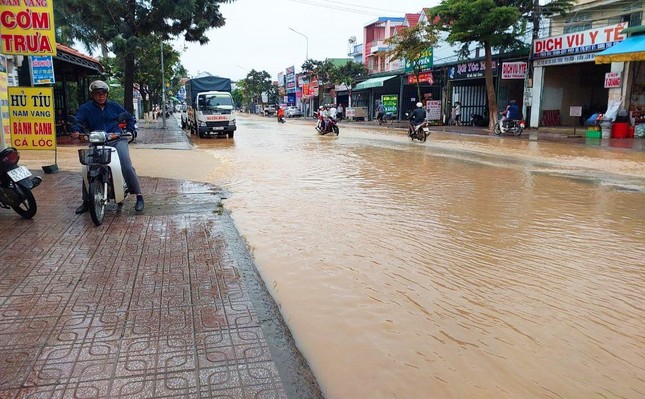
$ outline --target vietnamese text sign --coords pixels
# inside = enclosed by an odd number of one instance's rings
[[[43,84],[51,84],[55,83],[53,61],[51,56],[30,56],[30,63],[32,75],[32,85]]]
[[[7,89],[8,83],[6,65],[6,57],[0,53],[0,119],[2,124],[0,133],[1,136],[0,143],[4,149],[6,140],[10,138],[10,124]]]
[[[425,71],[427,72],[423,72],[419,73],[419,82],[428,82],[431,86],[434,82],[433,81],[433,76],[432,71]],[[411,75],[407,75],[407,83],[409,84],[413,84],[417,83],[415,74],[409,74]]]
[[[388,113],[396,114],[398,111],[398,96],[396,95],[382,95],[381,97],[381,101],[385,109],[385,112]]]
[[[481,78],[485,76],[486,65],[484,60],[479,61],[473,61],[461,63],[455,66],[449,67],[448,71],[448,75],[449,79],[454,80],[464,79]],[[497,65],[496,60],[492,60],[492,65],[491,65],[493,76],[497,76]]]
[[[427,101],[426,104],[427,120],[440,120],[441,118],[441,101],[437,100],[432,100],[434,101]]]
[[[533,45],[534,57],[538,58],[549,57],[603,50],[625,39],[622,34],[622,30],[627,27],[627,22],[614,25],[561,35],[534,40]]]
[[[419,58],[415,61],[406,60],[405,65],[405,73],[412,73],[416,69],[420,71],[425,71],[431,69],[433,66],[433,48],[428,48],[423,52]]]
[[[527,67],[527,62],[502,62],[502,70],[501,79],[525,79]]]
[[[49,0],[1,0],[0,15],[1,46],[0,51],[4,54],[33,55],[56,55],[56,46],[53,13],[53,1]]]
[[[8,87],[11,133],[11,146],[21,149],[27,149],[46,150],[55,149],[56,143],[56,136],[54,113],[53,88],[49,87],[40,87],[36,88],[28,87]]]
[[[613,72],[609,72],[605,74],[604,87],[605,88],[617,88],[621,86],[621,78],[620,73]]]

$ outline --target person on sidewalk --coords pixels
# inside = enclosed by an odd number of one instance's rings
[[[455,118],[455,122],[456,126],[461,126],[461,105],[459,101],[455,102],[454,110]]]
[[[377,116],[378,124],[380,125],[384,123],[385,108],[382,102],[379,102],[376,112],[377,112]]]
[[[72,129],[71,137],[76,139],[86,128],[90,131],[104,131],[108,133],[121,133],[118,123],[119,115],[127,112],[122,106],[108,99],[109,87],[106,83],[98,79],[90,84],[89,89],[92,100],[80,106],[75,117],[76,121]],[[141,191],[139,180],[130,158],[127,138],[122,138],[109,144],[116,149],[119,156],[123,175],[128,187],[128,192],[137,196],[135,211],[140,212],[144,210],[144,200]],[[76,209],[76,215],[89,211],[89,202],[87,196],[86,188],[83,183],[83,204]],[[135,121],[133,116],[129,114],[126,130],[130,132],[135,132]]]
[[[344,109],[341,103],[338,103],[337,110],[337,114],[336,116],[338,121],[341,121],[343,118],[344,113]]]

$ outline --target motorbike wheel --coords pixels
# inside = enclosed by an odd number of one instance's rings
[[[513,133],[514,133],[515,136],[520,136],[522,133],[522,128],[519,126],[517,126]]]
[[[419,137],[419,139],[421,142],[425,142],[427,138],[427,136],[424,130],[421,128],[418,133]]]
[[[339,130],[338,126],[333,126],[332,128],[334,133],[338,136],[339,134]]]
[[[494,132],[496,135],[500,135],[502,133],[501,129],[499,125],[499,122],[497,122],[496,124],[495,122],[494,128]]]
[[[37,212],[37,206],[36,201],[30,189],[24,188],[14,184],[12,188],[17,196],[19,196],[22,200],[19,204],[11,207],[18,215],[25,219],[31,219]]]
[[[97,177],[90,182],[88,196],[89,194],[89,199],[90,215],[92,220],[96,226],[100,226],[103,222],[105,214],[106,202],[105,197],[106,199],[105,185],[104,185],[101,177]]]

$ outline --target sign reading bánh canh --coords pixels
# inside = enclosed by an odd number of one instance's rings
[[[8,87],[10,116],[11,146],[20,149],[49,150],[56,148],[56,135],[54,111],[53,88],[49,87]]]
[[[53,13],[53,0],[0,0],[0,36],[1,42],[0,51],[4,54],[29,55],[56,55],[56,46]]]

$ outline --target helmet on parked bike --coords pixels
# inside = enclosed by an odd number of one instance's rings
[[[97,81],[94,81],[90,84],[89,89],[90,94],[92,94],[99,91],[103,91],[107,93],[109,93],[109,87],[104,81],[100,80],[95,80]]]
[[[416,107],[420,108],[424,106],[423,105],[421,102],[417,102],[416,105]]]

